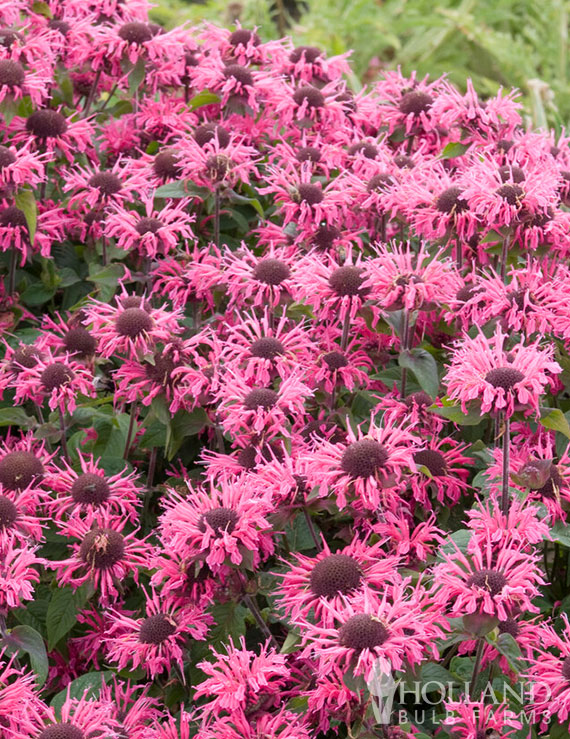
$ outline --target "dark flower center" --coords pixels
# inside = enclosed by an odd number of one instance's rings
[[[535,492],[543,497],[548,498],[555,498],[563,485],[564,481],[557,468],[553,463],[550,468],[550,476],[545,484]]]
[[[156,234],[161,227],[163,226],[163,222],[159,219],[152,217],[142,217],[135,226],[137,233],[142,236],[148,233]]]
[[[64,116],[56,111],[49,109],[44,109],[33,112],[27,119],[26,124],[27,131],[38,138],[44,139],[51,138],[57,138],[66,133],[68,126],[67,122]]]
[[[426,467],[433,477],[445,476],[447,472],[447,464],[443,455],[435,450],[427,449],[414,453],[413,457],[417,465]]]
[[[497,142],[496,147],[498,152],[506,153],[514,146],[514,141],[510,140],[502,139]]]
[[[23,367],[30,369],[36,366],[38,362],[38,352],[34,347],[25,345],[14,352],[11,362],[11,369],[17,372],[21,371],[22,366]]]
[[[153,169],[156,175],[161,179],[176,178],[180,176],[181,171],[174,153],[167,151],[156,154],[153,163]]]
[[[0,482],[4,488],[11,491],[24,489],[36,479],[42,477],[44,473],[44,468],[41,462],[35,455],[30,452],[22,451],[16,451],[6,454],[0,461]]]
[[[111,196],[122,190],[122,184],[118,176],[110,172],[100,172],[93,175],[89,180],[89,185],[94,188],[97,188],[104,196]]]
[[[23,211],[14,206],[10,206],[0,212],[0,225],[2,226],[15,228],[19,227],[27,230],[27,223],[25,215]]]
[[[367,478],[375,475],[378,471],[384,467],[389,457],[387,450],[378,442],[371,439],[362,439],[351,444],[344,450],[341,460],[341,469],[353,479],[362,478]]]
[[[475,586],[487,590],[491,595],[495,596],[500,594],[507,583],[507,579],[502,572],[492,569],[478,570],[468,578],[467,583],[468,586]]]
[[[79,554],[83,562],[93,568],[103,570],[110,569],[124,557],[125,551],[125,545],[123,536],[118,532],[108,529],[94,529],[86,535],[80,547]]]
[[[289,60],[294,64],[297,64],[304,56],[304,62],[313,64],[322,54],[321,50],[316,47],[304,46],[300,46],[293,49],[289,56]]]
[[[313,236],[313,240],[316,246],[321,249],[326,249],[331,248],[336,240],[340,237],[341,233],[339,229],[336,226],[322,225],[317,230]]]
[[[234,79],[242,85],[253,86],[254,84],[254,80],[252,74],[246,67],[236,64],[227,65],[223,71],[224,77]]]
[[[314,419],[306,425],[302,432],[302,436],[305,441],[310,441],[312,436],[325,437],[331,430],[333,433],[330,439],[331,443],[339,443],[346,440],[346,432],[332,421],[328,419]]]
[[[333,597],[339,594],[346,594],[361,586],[362,574],[358,563],[353,557],[343,554],[331,554],[315,564],[310,575],[310,586],[313,593],[319,597]]]
[[[443,191],[438,197],[436,201],[436,208],[439,212],[448,213],[458,213],[463,212],[469,209],[469,206],[466,200],[460,197],[462,191],[459,187],[453,186]]]
[[[285,353],[285,348],[279,340],[271,337],[267,337],[256,340],[252,344],[250,350],[252,356],[267,359],[273,359],[276,357]]]
[[[240,466],[247,470],[251,470],[255,469],[257,462],[257,452],[255,446],[250,445],[240,450],[237,456],[237,461]]]
[[[419,391],[414,393],[413,393],[406,397],[404,402],[408,408],[413,408],[414,404],[420,408],[424,408],[432,405],[433,401],[429,395],[423,391]]]
[[[71,27],[69,23],[62,20],[52,19],[47,23],[50,29],[59,31],[64,37],[70,31]]]
[[[8,148],[4,146],[0,146],[0,170],[10,165],[16,161],[16,155]]]
[[[394,164],[400,169],[410,169],[414,168],[415,164],[413,160],[409,155],[399,154],[394,157]]]
[[[115,325],[119,335],[128,337],[133,339],[142,334],[151,330],[153,325],[152,319],[144,309],[131,307],[125,310],[117,317]]]
[[[78,728],[70,723],[66,722],[59,724],[54,724],[49,726],[40,733],[38,739],[85,739],[84,733]]]
[[[570,683],[570,656],[566,656],[562,662],[561,672],[562,676],[566,682]]]
[[[81,358],[85,358],[94,354],[96,349],[97,343],[95,337],[85,328],[80,326],[71,329],[67,332],[63,340],[64,346],[67,351],[76,355]]]
[[[154,365],[149,362],[145,363],[145,373],[150,380],[164,386],[170,381],[172,372],[177,365],[170,355],[161,355],[155,354],[153,359]]]
[[[277,392],[268,388],[260,388],[249,391],[244,400],[244,407],[248,410],[256,410],[260,408],[267,410],[275,406],[279,397]]]
[[[141,297],[136,295],[132,295],[121,299],[121,307],[124,309],[137,308],[142,308],[147,314],[150,310],[150,304]]]
[[[520,371],[512,367],[499,367],[488,372],[485,377],[485,381],[491,384],[495,388],[502,388],[506,391],[510,390],[518,383],[524,379],[524,374]]]
[[[364,268],[353,266],[343,266],[333,271],[329,278],[329,287],[339,296],[355,296],[363,294],[361,288],[364,280],[362,274]]]
[[[308,203],[310,205],[315,205],[323,201],[324,197],[322,189],[316,185],[308,183],[302,183],[298,185],[297,189],[300,201]]]
[[[153,36],[152,30],[147,24],[139,22],[128,22],[121,26],[118,32],[119,37],[123,40],[129,43],[141,44],[150,40]]]
[[[427,93],[420,91],[411,91],[404,94],[401,99],[399,105],[400,112],[406,116],[412,114],[416,116],[426,112],[430,108],[433,103],[433,98]]]
[[[268,285],[275,286],[290,278],[290,269],[285,263],[277,259],[269,258],[260,261],[255,267],[253,271],[253,275],[255,279]]]
[[[519,635],[520,627],[518,623],[513,619],[508,619],[503,621],[498,624],[498,628],[500,633],[508,633],[515,638]]]
[[[18,511],[16,505],[11,500],[0,494],[0,529],[10,528],[18,518]]]
[[[382,645],[390,636],[388,629],[377,619],[369,614],[356,614],[350,618],[341,626],[338,632],[338,637],[340,645],[346,648],[358,651],[365,649],[371,649]]]
[[[348,365],[349,363],[345,355],[338,351],[334,351],[324,355],[323,360],[331,370],[337,370]]]
[[[374,192],[385,191],[390,186],[394,183],[392,176],[387,173],[380,173],[373,176],[368,182],[366,188],[368,192]]]
[[[110,495],[110,487],[104,478],[94,473],[84,473],[77,478],[73,483],[71,489],[71,496],[76,503],[96,506],[100,506],[107,501]]]
[[[229,38],[229,43],[233,46],[241,45],[246,46],[251,42],[253,46],[258,46],[261,42],[259,36],[254,32],[248,29],[240,28],[232,33]]]
[[[230,169],[232,162],[227,156],[220,154],[209,157],[207,160],[205,167],[207,173],[210,179],[215,182],[218,181],[222,181]]]
[[[203,148],[208,143],[212,141],[217,137],[219,146],[223,148],[227,147],[230,141],[230,135],[228,131],[221,126],[214,123],[207,123],[198,127],[194,133],[194,139],[199,146]]]
[[[25,81],[25,72],[23,67],[18,62],[7,59],[2,59],[0,62],[0,86],[7,86],[12,88],[17,87],[21,87]]]
[[[146,618],[142,623],[139,632],[139,641],[144,644],[150,644],[157,645],[162,643],[176,632],[176,625],[163,614],[159,613]]]
[[[499,196],[505,200],[506,200],[509,205],[520,205],[520,200],[524,194],[523,188],[518,185],[514,184],[505,184],[500,187],[496,191]]]
[[[294,92],[293,97],[294,102],[299,106],[306,104],[309,109],[324,107],[325,103],[325,99],[322,93],[316,88],[310,85],[306,85],[299,88]]]
[[[500,166],[498,171],[502,182],[505,183],[511,181],[514,183],[522,183],[525,179],[525,175],[524,171],[520,167],[513,165],[504,165]]]
[[[23,35],[20,33],[12,29],[0,29],[0,45],[5,48],[9,48],[18,40],[23,41]]]
[[[74,377],[74,373],[69,367],[62,363],[56,362],[46,367],[42,372],[40,376],[40,380],[41,384],[46,391],[50,392],[60,387],[69,383]]]
[[[297,160],[301,162],[309,161],[315,163],[319,162],[322,157],[321,151],[315,147],[310,146],[306,146],[299,149],[296,155]]]
[[[239,520],[239,515],[235,510],[225,507],[222,507],[210,510],[203,514],[200,519],[198,525],[199,530],[204,533],[207,531],[207,523],[215,533],[219,537],[222,533],[226,532],[231,534],[235,528]]]
[[[351,155],[362,154],[366,158],[373,159],[377,156],[378,152],[378,148],[370,142],[362,141],[354,144],[349,147],[348,152]]]

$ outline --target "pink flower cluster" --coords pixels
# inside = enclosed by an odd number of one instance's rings
[[[351,91],[349,59],[284,39],[264,42],[255,28],[163,28],[149,20],[147,0],[0,0],[0,429],[0,736],[9,739],[306,739],[437,736],[467,739],[560,735],[570,713],[570,536],[567,519],[570,508],[570,147],[567,135],[526,129],[514,91],[481,100],[469,81],[465,95],[447,82],[390,72],[357,93]],[[407,687],[415,702],[396,697],[392,715],[379,720],[378,681],[386,676]],[[448,691],[435,701],[434,683]]]

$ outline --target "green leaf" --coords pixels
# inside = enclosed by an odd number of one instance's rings
[[[439,382],[437,364],[433,356],[426,350],[418,347],[411,350],[402,351],[399,356],[399,365],[412,371],[416,378],[422,389],[432,397],[436,397],[439,389]]]
[[[197,408],[190,413],[183,410],[177,412],[168,427],[167,442],[167,458],[172,459],[179,449],[186,437],[195,435],[201,432],[203,428],[210,424],[210,420],[207,414],[203,408]]]
[[[0,427],[2,427],[14,425],[28,428],[31,426],[35,425],[36,421],[33,417],[28,416],[21,407],[12,407],[8,408],[0,408]]]
[[[39,306],[51,300],[55,294],[56,290],[55,288],[50,288],[46,287],[40,283],[37,282],[30,285],[22,292],[21,297],[22,302],[28,306]]]
[[[108,683],[112,678],[114,674],[111,670],[86,673],[73,681],[66,688],[55,695],[50,704],[57,714],[59,715],[61,708],[66,700],[69,688],[69,697],[77,699],[81,698],[87,690],[87,698],[95,698],[99,695],[103,682]]]
[[[154,193],[155,197],[170,198],[183,198],[188,196],[188,192],[186,188],[186,181],[181,180],[165,184],[157,188]]]
[[[28,625],[19,625],[12,629],[4,638],[7,648],[26,652],[29,656],[32,668],[37,676],[40,688],[47,678],[48,672],[48,659],[44,641],[42,637],[35,629]]]
[[[62,637],[63,637],[72,629],[76,622],[77,618],[77,614],[84,606],[87,601],[89,594],[89,589],[84,586],[75,591],[68,587],[60,588],[54,591],[50,600],[46,618],[46,625],[48,637],[48,647],[51,651]]]
[[[500,633],[496,641],[486,637],[486,640],[499,651],[502,655],[506,657],[511,667],[515,672],[519,672],[521,669],[521,652],[517,642],[511,634],[507,633]]]
[[[201,107],[212,104],[219,103],[221,99],[218,95],[206,90],[203,90],[195,96],[189,101],[189,107],[191,111],[195,110]]]
[[[133,95],[145,79],[146,71],[146,66],[144,57],[140,55],[134,67],[128,76],[129,92]]]
[[[32,6],[32,12],[36,14],[41,15],[48,19],[52,19],[52,13],[49,6],[47,2],[43,2],[42,0],[36,0]]]
[[[421,681],[423,686],[429,683],[437,683],[446,686],[454,681],[452,674],[440,664],[429,662],[422,665],[421,670]]]
[[[289,631],[289,632],[281,648],[280,653],[284,654],[288,654],[296,652],[300,648],[301,636],[298,630],[293,629]]]
[[[316,546],[304,514],[299,513],[292,522],[285,527],[284,532],[292,551],[303,551],[315,549]],[[319,533],[317,525],[313,523],[315,529],[318,537]]]
[[[459,425],[469,426],[474,425],[478,425],[482,419],[478,411],[474,410],[470,410],[468,414],[464,414],[459,405],[455,406],[445,406],[441,407],[434,405],[429,408],[429,410]]]
[[[250,611],[242,604],[231,601],[224,603],[218,603],[213,606],[210,611],[216,625],[211,628],[210,633],[210,642],[213,646],[228,642],[228,637],[232,637],[234,644],[238,645],[240,637],[245,635],[246,629],[246,619]]]
[[[34,194],[29,190],[22,190],[15,195],[15,206],[24,213],[29,234],[30,243],[33,244],[35,237],[37,225],[37,206]]]
[[[440,159],[446,159],[458,157],[463,155],[469,149],[469,145],[462,144],[461,142],[451,142],[446,145],[440,155]]]
[[[566,547],[570,548],[570,526],[565,525],[562,521],[558,521],[550,528],[550,536],[553,541],[560,543]]]
[[[560,409],[542,408],[541,413],[540,424],[548,429],[558,431],[570,439],[570,426],[567,419]]]
[[[441,547],[438,553],[438,559],[444,559],[440,556],[443,554],[450,555],[454,553],[459,549],[461,552],[465,553],[472,536],[472,531],[468,529],[460,529],[448,535],[446,543]]]

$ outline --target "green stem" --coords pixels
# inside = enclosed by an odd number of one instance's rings
[[[127,461],[129,454],[133,438],[133,434],[136,420],[138,402],[135,400],[131,407],[129,424],[123,457]]]
[[[476,682],[480,671],[482,657],[484,645],[484,640],[481,636],[478,641],[476,653],[474,666],[469,688],[469,696],[470,700],[473,700],[475,693]]]
[[[510,419],[505,414],[504,419],[503,442],[502,486],[501,509],[503,515],[508,516],[510,503],[509,492],[509,466],[510,444]]]

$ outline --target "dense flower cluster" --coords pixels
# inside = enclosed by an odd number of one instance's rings
[[[255,29],[210,27],[165,29],[149,21],[147,0],[0,0],[0,242],[2,355],[0,369],[0,735],[9,739],[287,739],[439,736],[461,739],[563,735],[570,711],[570,532],[570,395],[570,146],[566,135],[525,130],[515,92],[480,100],[469,82],[465,95],[446,82],[391,72],[358,93],[351,91],[348,60],[284,39],[263,43]],[[388,717],[378,717],[381,677],[408,687]]]

